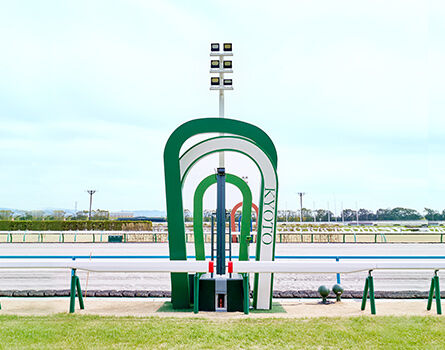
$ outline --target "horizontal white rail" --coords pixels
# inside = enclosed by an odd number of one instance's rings
[[[86,261],[58,260],[46,260],[25,259],[17,261],[11,260],[0,261],[0,269],[75,269],[96,272],[140,272],[163,273],[175,272],[204,273],[208,271],[209,263],[205,261],[158,261],[139,259],[135,259],[131,261],[117,261],[113,259],[97,261]]]
[[[327,230],[311,230],[303,231],[305,230],[293,231],[277,231],[277,235],[328,235],[373,235],[377,234],[392,235],[424,235],[445,234],[445,229],[439,230],[409,230],[397,231],[389,230],[369,231],[335,230],[331,231]],[[0,231],[0,235],[6,235],[10,234],[15,235],[89,235],[131,235],[135,234],[140,235],[167,235],[169,231],[94,231],[80,230],[78,231]],[[193,234],[193,231],[186,231],[185,234]],[[233,231],[233,235],[238,235],[239,231]],[[210,234],[210,231],[203,231],[206,235]],[[251,233],[256,234],[256,231]]]
[[[350,273],[374,270],[438,270],[445,269],[445,261],[428,261],[380,262],[329,262],[325,261],[321,262],[306,261],[290,262],[283,262],[279,261],[269,262],[261,262],[257,261],[247,262],[233,261],[233,272],[240,273]]]
[[[206,261],[157,261],[142,259],[137,259],[130,261],[117,261],[113,259],[81,261],[64,259],[56,260],[53,259],[49,260],[22,259],[20,260],[4,260],[0,262],[0,269],[75,269],[96,272],[139,272],[162,273],[177,272],[200,273],[212,272],[213,263]],[[374,270],[440,270],[445,269],[445,261],[425,260],[427,261],[390,261],[368,262],[359,261],[357,262],[332,262],[324,261],[320,262],[308,261],[273,261],[269,262],[261,261],[232,261],[232,272],[237,273],[350,273]]]

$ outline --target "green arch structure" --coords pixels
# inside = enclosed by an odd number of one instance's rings
[[[216,174],[212,174],[203,179],[197,187],[194,196],[193,222],[194,232],[194,239],[196,260],[205,260],[205,251],[203,227],[203,198],[206,191],[209,187],[217,182]],[[248,248],[247,239],[250,234],[250,222],[252,206],[252,194],[250,189],[246,182],[241,178],[235,175],[226,173],[226,182],[234,185],[241,191],[243,199],[241,227],[239,249],[239,261],[248,261]]]
[[[226,133],[246,137],[258,145],[269,157],[275,169],[277,166],[277,153],[274,144],[268,135],[261,129],[251,124],[237,120],[226,118],[203,118],[189,121],[178,127],[170,136],[166,144],[164,151],[164,169],[166,196],[169,248],[170,260],[187,260],[184,217],[183,212],[182,184],[180,170],[180,165],[179,161],[181,148],[188,139],[196,135],[207,133]],[[171,273],[171,299],[174,309],[190,308],[189,283],[187,273]]]

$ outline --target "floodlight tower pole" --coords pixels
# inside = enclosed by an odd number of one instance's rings
[[[91,220],[92,206],[92,198],[93,194],[97,191],[95,190],[87,190],[87,194],[88,192],[90,196],[89,209],[88,221],[89,220]]]
[[[300,198],[300,223],[304,222],[303,221],[303,213],[302,211],[303,207],[302,200],[304,194],[305,196],[305,193],[303,192],[298,192],[298,194]]]
[[[226,271],[225,263],[226,243],[226,229],[225,184],[226,178],[224,152],[219,152],[219,165],[217,171],[217,211],[216,215],[217,223],[217,251],[217,256],[216,273],[219,275],[224,275]],[[224,90],[233,90],[231,79],[224,80],[224,73],[232,73],[232,62],[230,61],[224,62],[224,56],[232,56],[232,43],[223,43],[223,51],[221,51],[221,46],[217,43],[211,43],[211,49],[210,56],[219,58],[211,61],[211,66],[210,73],[217,73],[219,77],[211,77],[211,83],[210,90],[219,90],[219,117],[224,119]],[[220,133],[220,137],[225,134]]]
[[[219,90],[219,116],[220,118],[224,118],[224,90]],[[224,152],[219,152],[219,168],[224,168],[225,159],[224,158]],[[224,73],[220,73],[220,81],[223,81],[224,77]],[[220,63],[222,66],[223,62],[223,56],[220,56]],[[221,136],[225,135],[222,133],[220,133],[220,137]]]

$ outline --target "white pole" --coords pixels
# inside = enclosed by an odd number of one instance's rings
[[[220,118],[224,118],[224,90],[219,90],[219,116]],[[224,169],[225,165],[224,152],[219,152],[219,167]],[[220,84],[223,84],[224,80],[224,73],[220,73]],[[223,56],[220,56],[220,67],[223,67]],[[220,136],[224,135],[225,134],[221,133]]]

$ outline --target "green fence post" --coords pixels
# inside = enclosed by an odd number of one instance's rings
[[[76,277],[76,283],[77,291],[79,302],[80,309],[84,309],[84,304],[82,292],[81,290],[80,279],[78,276],[74,276]]]
[[[343,243],[345,243],[345,234],[343,234]]]
[[[435,287],[434,278],[435,277],[432,277],[431,282],[429,293],[427,305],[427,310],[429,311],[431,309],[434,292]]]
[[[194,276],[194,305],[193,309],[195,314],[197,314],[199,311],[199,284],[200,274],[198,273],[197,272]]]
[[[374,242],[377,243],[377,234],[373,235],[375,236]]]
[[[95,243],[95,234],[91,235],[94,237],[92,237],[93,239],[93,243]]]
[[[71,272],[71,277],[70,296],[70,302],[69,313],[74,313],[75,311],[75,302],[76,284],[76,269],[72,269]]]
[[[250,297],[249,278],[249,274],[245,273],[244,275],[243,273],[243,281],[244,299],[244,314],[249,314],[250,301]]]
[[[369,287],[368,276],[365,281],[365,284],[362,298],[361,309],[362,311],[365,310],[367,296]]]
[[[374,287],[373,278],[371,274],[371,271],[369,271],[369,278],[368,276],[369,282],[369,292],[370,298],[371,314],[375,315],[376,313],[375,300]]]
[[[442,314],[441,305],[441,299],[439,283],[439,276],[437,276],[437,271],[435,271],[434,281],[435,286],[435,290],[436,306],[437,314],[440,315]]]

